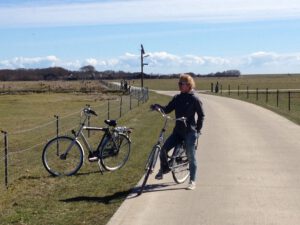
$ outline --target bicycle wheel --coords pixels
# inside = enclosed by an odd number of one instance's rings
[[[100,160],[102,165],[105,169],[109,171],[113,171],[118,169],[125,165],[129,157],[130,153],[131,143],[129,139],[126,135],[122,134],[119,133],[118,136],[113,139],[109,137],[101,148],[100,153]]]
[[[82,148],[78,142],[73,138],[66,136],[61,136],[53,139],[49,141],[43,149],[42,160],[44,166],[49,173],[54,176],[59,176],[63,175],[68,176],[74,175],[81,167],[83,163],[84,152]]]
[[[175,152],[173,156],[172,157],[172,162],[171,160],[172,166],[172,174],[173,178],[176,183],[180,184],[185,182],[189,176],[190,172],[189,169],[189,165],[188,158],[186,154],[186,151],[181,145],[178,149],[174,150]]]
[[[150,174],[152,173],[155,167],[160,150],[160,146],[159,145],[155,145],[157,146],[154,146],[148,158],[145,169],[146,171],[141,187],[139,191],[138,195],[141,195],[145,187]]]

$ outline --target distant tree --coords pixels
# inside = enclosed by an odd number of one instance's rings
[[[88,65],[81,67],[80,70],[83,74],[85,79],[95,79],[95,75],[96,71],[95,67],[91,65]]]

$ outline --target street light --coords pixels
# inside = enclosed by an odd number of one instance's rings
[[[141,88],[142,88],[144,87],[143,80],[144,77],[143,68],[145,65],[149,65],[148,64],[143,62],[144,58],[149,56],[150,55],[145,55],[145,53],[143,45],[141,43]]]

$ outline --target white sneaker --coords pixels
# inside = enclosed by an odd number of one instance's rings
[[[196,187],[196,182],[194,181],[190,181],[189,183],[189,187],[188,185],[187,190],[194,190]]]

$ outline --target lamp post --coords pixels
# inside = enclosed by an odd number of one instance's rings
[[[143,62],[145,57],[147,57],[150,55],[145,55],[145,53],[142,43],[141,46],[141,88],[145,87],[144,86],[143,81],[144,77],[143,68],[145,65],[149,65],[148,64]]]

